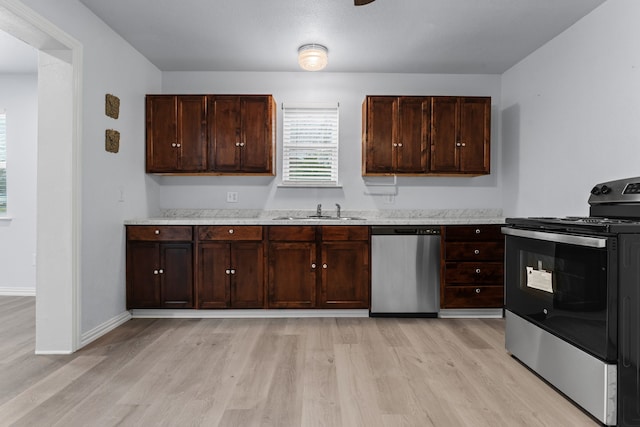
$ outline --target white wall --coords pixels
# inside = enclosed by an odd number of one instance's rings
[[[273,94],[277,104],[277,176],[273,178],[239,177],[153,177],[159,184],[159,198],[162,208],[273,209],[315,209],[316,203],[324,203],[328,209],[338,202],[347,210],[474,208],[500,208],[502,203],[500,156],[500,75],[430,75],[408,74],[312,73],[300,71],[295,73],[163,72],[162,93],[238,94],[242,93]],[[361,175],[361,106],[366,95],[459,95],[492,97],[492,175],[472,178],[454,178],[432,177],[399,179],[398,194],[394,204],[385,204],[381,196],[365,195],[366,191],[377,190],[366,186]],[[281,178],[282,154],[281,150],[282,130],[281,106],[283,102],[338,102],[340,106],[340,161],[339,178],[344,187],[339,189],[278,188]],[[226,191],[238,191],[239,203],[226,203]]]
[[[144,93],[160,91],[161,74],[158,70],[77,0],[61,0],[54,2],[46,0],[24,0],[25,4],[83,44],[81,100],[82,104],[81,127],[81,245],[80,249],[81,267],[80,289],[81,319],[80,329],[83,337],[95,337],[96,331],[125,313],[125,253],[123,220],[134,217],[144,217],[156,213],[158,203],[153,188],[157,184],[144,175]],[[120,118],[116,120],[104,116],[104,99],[107,92],[121,98]],[[120,153],[107,153],[104,148],[105,130],[111,128],[121,132]]]
[[[38,74],[24,74],[22,75],[0,75],[0,112],[5,111],[7,115],[8,161],[8,209],[7,216],[12,219],[8,221],[0,219],[0,283],[0,294],[34,295],[36,287],[35,259],[36,247],[36,199],[38,92]]]
[[[517,216],[548,216],[587,215],[589,191],[594,184],[614,179],[640,175],[640,28],[637,24],[640,14],[640,3],[636,0],[612,0],[606,2],[576,24],[502,75],[502,129],[505,214]]]

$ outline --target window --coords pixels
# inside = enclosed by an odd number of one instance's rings
[[[7,197],[6,174],[6,115],[4,112],[0,114],[0,215],[6,213],[7,209]]]
[[[298,105],[284,104],[283,112],[283,185],[314,186],[338,186],[338,104],[310,104]]]

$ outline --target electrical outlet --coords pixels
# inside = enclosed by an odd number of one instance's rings
[[[226,199],[227,203],[237,203],[238,201],[238,193],[236,192],[227,192],[227,196]]]
[[[383,200],[384,204],[394,204],[395,202],[395,195],[391,194],[389,194],[383,196]]]

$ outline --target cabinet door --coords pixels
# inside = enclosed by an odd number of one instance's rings
[[[396,130],[394,124],[397,123],[397,106],[398,98],[382,96],[378,97],[366,97],[366,106],[365,119],[366,117],[364,142],[365,146],[363,150],[365,157],[364,165],[365,167],[364,174],[394,173],[395,169],[395,157],[396,151],[393,146],[397,139]]]
[[[264,253],[262,243],[248,242],[244,243],[233,243],[231,246],[231,268],[233,272],[231,276],[231,306],[235,308],[260,308],[264,307]]]
[[[150,242],[129,242],[127,245],[126,281],[127,299],[127,309],[142,308],[157,308],[161,307],[160,285],[159,270],[160,266],[159,249],[159,244]]]
[[[166,172],[178,170],[177,129],[177,96],[172,96],[155,95],[146,97],[146,172]]]
[[[427,162],[430,113],[430,98],[416,97],[399,97],[398,130],[398,136],[397,140],[394,144],[396,171],[399,173],[425,173],[427,170]]]
[[[206,133],[206,98],[203,96],[177,96],[177,133],[179,168],[180,172],[196,172],[206,170],[206,150],[207,146]]]
[[[460,172],[467,173],[489,173],[490,169],[490,98],[461,98],[460,103]]]
[[[166,308],[193,308],[193,286],[192,245],[189,243],[165,243],[160,245],[161,272],[160,276],[161,280],[161,305]]]
[[[458,171],[460,162],[459,157],[459,151],[457,146],[458,140],[457,130],[459,126],[458,101],[458,97],[432,97],[431,122],[431,148],[430,171],[433,173],[450,173]]]
[[[231,263],[230,254],[230,246],[228,243],[208,242],[198,244],[198,271],[197,292],[198,308],[208,309],[211,308],[225,308],[230,306],[230,282],[231,278],[230,267]]]
[[[322,244],[321,257],[321,274],[320,295],[318,306],[328,308],[369,308],[369,248],[367,242],[326,242]]]
[[[240,97],[241,124],[240,145],[239,152],[241,153],[239,169],[244,172],[255,173],[263,173],[272,171],[273,144],[272,113],[271,97],[265,96]]]
[[[269,308],[315,308],[316,294],[316,273],[317,269],[316,260],[316,242],[272,242],[269,245],[268,302]]]
[[[208,103],[209,142],[208,161],[210,170],[222,172],[234,172],[239,169],[240,161],[240,144],[241,140],[240,121],[240,105],[238,96],[210,96]]]

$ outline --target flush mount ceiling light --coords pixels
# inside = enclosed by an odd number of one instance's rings
[[[319,71],[326,67],[328,60],[328,50],[325,46],[317,44],[305,44],[307,45],[300,46],[298,50],[298,61],[301,68],[308,71]]]

